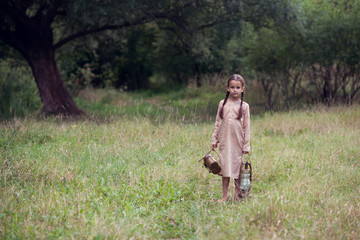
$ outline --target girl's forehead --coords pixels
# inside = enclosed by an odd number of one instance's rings
[[[230,80],[229,82],[229,86],[242,86],[242,85],[241,81],[237,80]]]

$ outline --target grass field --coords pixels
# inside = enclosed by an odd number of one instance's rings
[[[211,174],[197,161],[209,150],[213,128],[212,116],[220,97],[214,100],[210,96],[207,103],[194,96],[186,101],[181,94],[178,98],[129,96],[114,92],[105,98],[97,99],[98,94],[92,99],[78,99],[77,103],[89,112],[92,118],[77,121],[55,118],[40,119],[33,116],[2,122],[0,128],[0,239],[7,239],[332,239],[360,239],[360,106],[326,108],[319,106],[304,110],[252,115],[251,126],[251,158],[254,174],[252,199],[239,203],[230,201],[221,205],[214,200],[221,198],[221,178]]]

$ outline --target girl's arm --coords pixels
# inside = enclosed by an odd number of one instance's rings
[[[220,123],[222,119],[220,118],[219,113],[222,106],[222,101],[220,101],[218,106],[218,110],[217,112],[215,124],[214,131],[212,135],[212,148],[216,148],[219,141],[218,138],[218,134],[220,126]]]
[[[246,108],[244,110],[243,128],[244,134],[244,138],[243,153],[246,154],[250,152],[250,115],[249,106],[250,105],[246,104]]]

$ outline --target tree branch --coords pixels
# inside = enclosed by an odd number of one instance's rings
[[[186,27],[186,22],[184,21],[180,21],[177,17],[169,16],[171,15],[161,14],[157,14],[155,15],[156,19],[164,19],[169,20],[169,21],[174,23],[175,25],[179,27],[183,30],[189,34],[192,34],[192,31],[188,31],[190,30]]]
[[[132,26],[143,24],[151,21],[154,19],[148,19],[150,18],[143,17],[132,22],[128,21],[121,23],[123,24],[111,25],[107,25],[100,27],[90,29],[82,31],[72,34],[72,35],[60,40],[56,43],[54,45],[54,49],[60,48],[60,47],[73,40],[84,36],[100,32],[107,30],[116,30]]]
[[[48,25],[52,23],[57,13],[57,9],[61,6],[64,1],[65,0],[52,0],[49,2],[44,2],[38,9],[34,17],[33,18],[37,20],[35,21],[41,22],[42,25]]]
[[[184,22],[178,19],[178,17],[172,16],[174,12],[175,14],[179,10],[187,8],[193,6],[193,0],[187,0],[182,2],[181,6],[178,6],[174,8],[170,7],[167,9],[157,13],[146,12],[146,9],[143,16],[137,19],[128,21],[124,21],[123,23],[119,24],[108,25],[97,27],[92,28],[75,33],[58,41],[58,42],[54,44],[54,48],[56,49],[75,39],[88,35],[101,32],[107,30],[116,30],[132,26],[143,24],[154,20],[163,18],[175,23],[178,26],[192,35],[192,32],[186,27]],[[63,0],[53,0],[52,3],[62,4]]]
[[[46,14],[46,21],[51,23],[54,19],[57,13],[58,8],[63,4],[64,0],[54,0],[50,2],[48,6],[49,6],[48,9],[48,14]]]

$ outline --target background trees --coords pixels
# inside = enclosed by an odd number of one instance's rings
[[[290,1],[286,0],[268,1],[207,1],[203,0],[191,1],[123,1],[119,3],[112,1],[73,1],[55,0],[47,1],[35,0],[31,1],[12,0],[0,2],[0,36],[3,61],[7,62],[11,59],[19,59],[19,55],[8,52],[8,45],[17,50],[28,63],[31,68],[46,114],[78,115],[83,113],[76,106],[72,99],[81,89],[89,85],[96,88],[103,87],[113,87],[128,90],[153,89],[157,88],[168,89],[174,86],[187,86],[189,79],[195,79],[197,86],[201,86],[205,77],[221,74],[226,75],[236,72],[243,74],[250,81],[260,84],[267,98],[266,108],[287,107],[300,101],[316,102],[321,101],[327,104],[340,101],[351,103],[358,98],[360,89],[359,70],[360,48],[359,44],[360,4],[354,0],[326,1],[316,0]]]
[[[309,68],[306,72],[310,85],[317,94],[321,96],[322,101],[326,103],[341,100],[351,103],[359,92],[360,86],[359,70],[360,56],[360,5],[358,1],[334,1],[326,2],[319,1],[314,3],[314,7],[306,6],[309,19],[307,23],[308,35],[309,35],[306,48],[306,51],[312,54],[306,58]],[[323,12],[327,14],[319,14]]]
[[[360,13],[359,3],[355,1],[302,1],[294,5],[297,18],[293,21],[285,24],[280,28],[275,24],[269,27],[263,27],[253,31],[254,36],[247,40],[243,49],[248,52],[245,57],[247,64],[254,72],[257,79],[261,84],[267,96],[267,107],[271,109],[276,105],[289,106],[304,98],[309,101],[321,101],[327,104],[340,101],[352,103],[358,94],[360,81],[359,74],[359,51],[360,43],[359,39]]]

